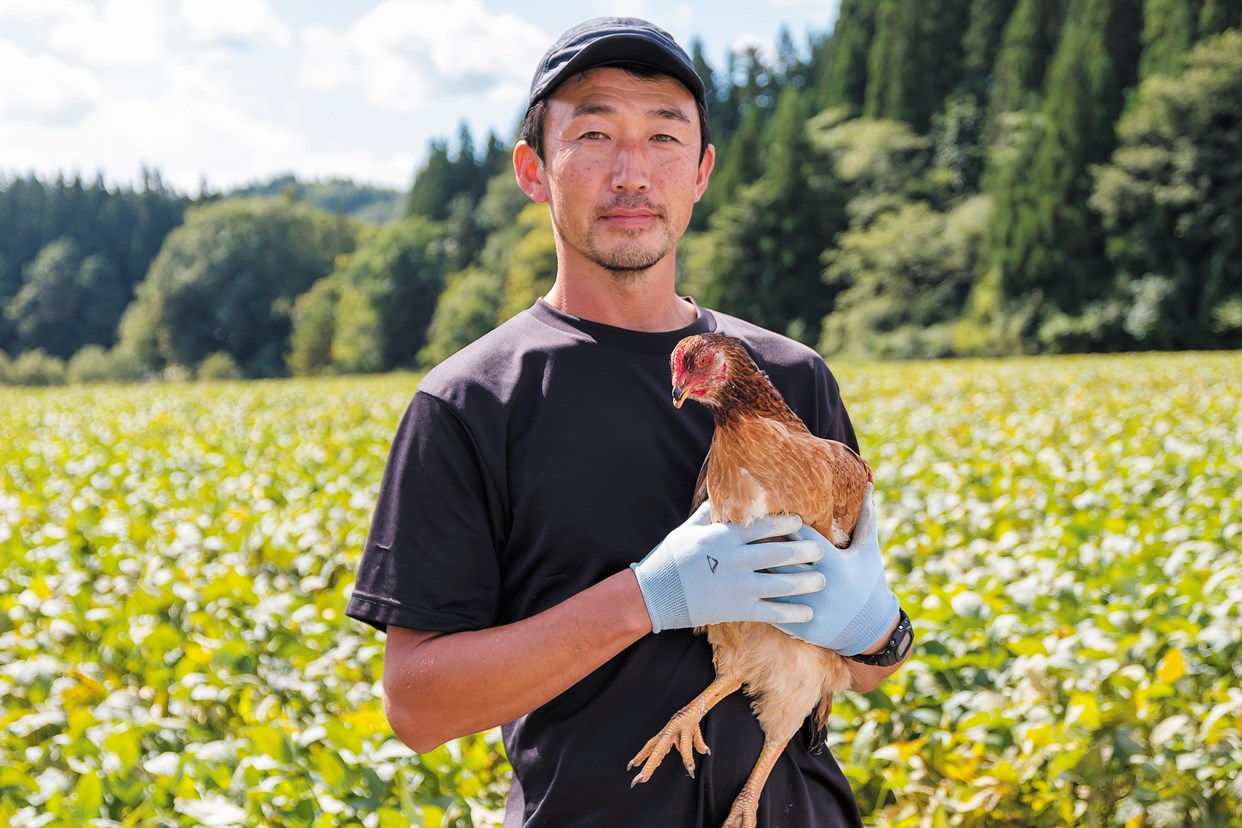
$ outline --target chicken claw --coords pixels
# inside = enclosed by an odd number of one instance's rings
[[[695,775],[695,750],[704,755],[711,754],[701,734],[700,724],[704,716],[722,699],[740,688],[743,682],[737,677],[718,675],[702,693],[675,714],[660,732],[647,742],[626,768],[631,769],[644,762],[643,768],[631,783],[631,787],[648,780],[670,750],[676,743],[684,765],[691,778]]]
[[[642,769],[632,782],[631,787],[649,780],[652,774],[676,743],[684,766],[692,779],[695,775],[695,762],[694,751],[705,755],[711,753],[701,734],[700,721],[705,711],[699,712],[697,716],[691,710],[692,704],[678,712],[658,734],[651,738],[628,765],[626,769],[632,769],[645,762]]]

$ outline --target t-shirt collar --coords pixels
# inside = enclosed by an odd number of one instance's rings
[[[696,311],[696,317],[689,325],[677,330],[662,332],[652,332],[638,331],[609,325],[573,316],[554,307],[540,297],[528,311],[535,319],[547,325],[577,335],[583,336],[599,344],[635,352],[669,354],[685,336],[716,331],[716,319],[710,310],[700,307],[692,297],[682,297],[693,305]]]

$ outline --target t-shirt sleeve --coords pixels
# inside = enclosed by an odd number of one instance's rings
[[[815,365],[817,401],[816,402],[817,422],[813,429],[817,435],[844,443],[858,453],[859,446],[853,426],[842,399],[838,382],[826,365],[822,360],[816,360]]]
[[[372,521],[346,614],[384,631],[389,624],[422,631],[455,632],[492,626],[499,598],[497,519],[500,504],[472,435],[456,413],[438,398],[418,391],[402,419],[387,462]]]

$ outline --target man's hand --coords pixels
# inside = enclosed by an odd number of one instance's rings
[[[712,523],[707,501],[686,522],[674,530],[641,561],[632,565],[655,632],[733,621],[759,621],[771,623],[810,622],[813,610],[808,606],[796,603],[777,603],[769,599],[822,591],[825,577],[807,566],[824,556],[824,548],[812,539],[790,540],[788,536],[798,531],[802,520],[796,516],[763,517],[746,526]],[[800,565],[798,571],[778,573],[760,571],[774,567]]]
[[[803,623],[778,623],[779,627],[795,637],[846,655],[855,655],[872,646],[891,630],[899,614],[899,602],[888,586],[882,563],[872,496],[872,485],[868,484],[861,512],[853,532],[850,546],[842,551],[812,528],[803,526],[793,537],[816,544],[822,551],[822,558],[808,570],[823,574],[826,586],[820,591],[775,600],[807,606],[813,610],[813,619]]]

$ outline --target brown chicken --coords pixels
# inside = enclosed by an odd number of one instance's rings
[[[844,444],[813,435],[762,373],[739,340],[719,334],[703,334],[682,339],[671,355],[674,406],[689,398],[708,406],[714,416],[715,432],[695,496],[695,508],[707,496],[713,521],[744,524],[767,514],[796,514],[841,549],[847,546],[872,474],[869,465]],[[716,678],[698,697],[682,708],[632,760],[629,767],[643,766],[632,784],[646,781],[675,745],[689,774],[694,775],[695,752],[708,753],[700,728],[701,720],[717,702],[742,687],[752,699],[752,707],[766,739],[750,776],[732,806],[723,828],[755,828],[761,791],[780,754],[810,714],[819,729],[825,725],[834,692],[848,688],[851,676],[841,654],[796,639],[773,625],[754,622],[713,624],[705,629],[712,648]]]

